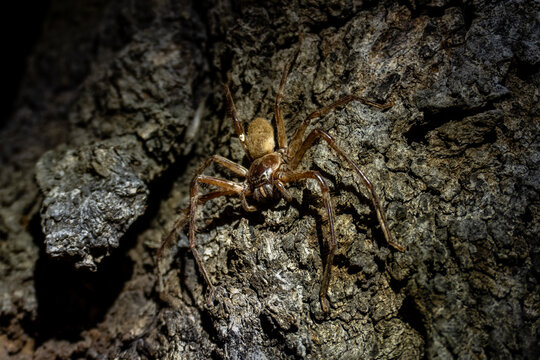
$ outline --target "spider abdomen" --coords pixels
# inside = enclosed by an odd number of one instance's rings
[[[275,189],[274,184],[274,178],[282,163],[282,156],[278,153],[274,152],[263,156],[253,161],[253,162],[249,169],[247,180],[254,198],[257,202],[263,202],[271,199],[275,199],[278,193]]]

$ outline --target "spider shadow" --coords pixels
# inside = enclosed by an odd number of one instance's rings
[[[364,214],[360,213],[358,208],[351,202],[335,206],[335,214],[349,214],[354,220],[356,228],[358,224],[363,224],[372,231],[374,240],[386,244],[385,237],[376,214],[376,210],[370,197],[363,192],[352,185],[339,182],[336,177],[320,169],[317,170],[326,178],[334,184],[334,188],[331,194],[332,198],[335,198],[344,193],[351,193],[358,201],[358,206],[366,207],[369,208],[369,214]],[[364,185],[357,181],[358,186],[361,188]],[[354,173],[353,175],[356,181],[356,176]]]
[[[194,283],[196,282],[202,287],[203,305],[206,301],[206,295],[207,287],[194,259],[189,250],[189,247],[177,246],[177,249],[169,255],[175,257],[171,262],[169,268],[166,272],[170,276],[174,276],[170,274],[172,269],[178,269],[174,279],[168,281],[176,284],[173,289],[166,287],[163,289],[163,293],[156,296],[161,309],[169,308],[177,311],[178,307],[172,297],[175,296],[188,307],[196,307],[199,311],[201,318],[201,326],[211,339],[213,339],[219,345],[223,344],[219,339],[218,329],[214,325],[214,320],[208,308],[204,305],[200,306],[196,295],[198,285]]]
[[[239,200],[234,200],[234,204],[228,201],[226,206],[221,208],[217,205],[212,205],[205,211],[211,211],[212,207],[219,208],[217,213],[203,225],[198,228],[198,233],[210,233],[221,227],[228,226],[228,227],[237,226],[240,220],[247,219],[251,228],[265,225],[267,219],[265,211],[271,209],[284,212],[291,206],[297,210],[299,215],[297,221],[307,216],[315,220],[314,227],[318,242],[322,267],[326,266],[330,246],[328,218],[324,209],[324,202],[321,194],[306,187],[303,181],[290,186],[303,193],[301,202],[294,195],[290,202],[278,200],[267,203],[257,204],[258,210],[254,212],[247,212],[242,208]],[[337,180],[336,177],[315,166],[315,169],[321,173],[323,177],[334,185],[331,195],[334,205],[334,211],[335,215],[344,214],[350,214],[357,229],[361,223],[372,232],[375,241],[384,240],[384,234],[381,229],[371,199],[353,185],[345,185]],[[186,290],[184,292],[194,304],[196,297],[193,291],[193,286],[188,286],[189,278],[194,275],[187,269],[193,267],[199,279],[203,281],[202,276],[198,270],[193,258],[189,259],[185,256],[176,256],[175,265],[179,271],[178,275],[180,283],[184,284]],[[367,206],[370,210],[368,215],[360,213],[355,205],[349,202],[335,206],[335,198],[344,193],[349,193],[358,199],[358,206]],[[353,273],[360,270],[354,269],[347,256],[336,253],[334,260],[335,265],[350,268]],[[384,265],[379,258],[377,264],[384,270]],[[181,231],[187,233],[187,222]],[[339,238],[336,238],[338,249],[339,251]],[[188,261],[192,261],[193,265],[188,265]],[[200,216],[198,220],[204,220]]]
[[[347,214],[351,216],[357,233],[361,233],[361,228],[365,226],[366,232],[371,231],[373,241],[382,246],[391,247],[387,243],[382,229],[376,214],[376,210],[370,197],[360,190],[363,184],[358,181],[354,173],[353,176],[357,182],[358,188],[352,184],[344,184],[337,180],[336,176],[329,173],[314,164],[313,169],[321,173],[323,177],[334,185],[330,194],[333,203],[335,216],[343,214]],[[308,215],[315,217],[316,221],[317,232],[321,253],[322,267],[326,266],[328,252],[330,247],[328,223],[327,218],[320,222],[321,216],[317,210],[313,209]],[[336,266],[347,268],[349,273],[355,273],[362,270],[353,265],[347,255],[339,252],[339,237],[336,236],[337,247],[333,263]],[[357,199],[358,203],[353,200],[337,205],[335,199],[346,193]],[[384,271],[386,267],[378,251],[374,251],[375,261],[380,271]],[[310,192],[313,199],[319,203],[318,208],[324,208],[324,206],[321,195]],[[364,214],[359,211],[361,207],[365,207],[369,208],[369,213]],[[338,228],[334,229],[338,234]],[[304,206],[304,211],[308,210]]]
[[[257,204],[257,211],[251,212],[245,211],[241,206],[240,201],[235,201],[234,204],[228,203],[226,206],[219,209],[215,216],[205,222],[204,225],[197,227],[197,233],[210,233],[221,227],[227,226],[232,228],[232,226],[237,226],[240,220],[247,219],[250,226],[263,226],[267,221],[266,210],[285,211],[291,205],[299,210],[303,208],[299,213],[309,213],[314,216],[318,216],[317,211],[308,206],[304,206],[294,198],[290,203],[278,200],[266,203]],[[187,236],[190,221],[186,221],[179,232]],[[179,246],[179,248],[189,249],[189,246]],[[203,246],[197,240],[197,246]],[[200,215],[197,220],[204,220]],[[185,266],[185,263],[176,265]]]
[[[326,240],[326,236],[329,235],[329,230],[323,230],[328,228],[328,220],[320,211],[322,208],[325,215],[324,206],[321,196],[299,184],[293,186],[303,193],[301,202],[294,196],[289,203],[284,199],[279,198],[269,202],[257,204],[257,211],[252,212],[248,212],[243,209],[239,201],[234,204],[228,204],[223,208],[219,210],[219,213],[204,225],[198,228],[198,231],[208,233],[224,226],[236,226],[239,221],[243,219],[247,219],[250,227],[258,227],[267,225],[271,229],[276,225],[267,224],[267,215],[264,213],[268,210],[286,212],[289,207],[295,208],[298,212],[299,216],[295,221],[308,217],[315,219],[315,229],[321,255],[323,259],[323,266],[325,263],[325,259],[329,249],[329,241]],[[187,224],[183,230],[187,231]]]
[[[190,281],[194,276],[199,279],[200,283],[204,284],[204,279],[198,268],[194,258],[189,249],[189,240],[179,243],[180,237],[188,238],[189,224],[189,220],[187,217],[183,225],[175,230],[175,241],[171,242],[163,256],[172,256],[173,258],[168,270],[164,270],[167,274],[172,268],[177,269],[178,283],[184,285],[179,290],[180,294],[187,295],[191,304],[198,304],[194,292],[196,291]],[[248,214],[240,206],[238,202],[238,207],[228,204],[219,210],[218,214],[210,219],[205,221],[203,216],[199,215],[197,219],[199,223],[197,227],[196,238],[195,240],[197,248],[203,247],[197,235],[202,233],[209,234],[221,227],[233,225],[238,222]],[[167,299],[162,299],[166,305],[170,305],[171,301]],[[211,206],[204,211],[209,211],[213,208]],[[204,221],[204,225],[200,224],[200,221]],[[203,286],[207,290],[205,285]]]

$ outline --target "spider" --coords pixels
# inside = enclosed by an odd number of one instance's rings
[[[284,185],[307,179],[313,179],[319,184],[328,219],[329,239],[329,248],[323,272],[320,289],[320,299],[322,310],[328,314],[328,305],[327,294],[332,266],[337,244],[334,226],[335,217],[330,192],[325,180],[318,171],[310,170],[297,171],[298,166],[309,148],[319,139],[323,140],[352,167],[368,190],[372,202],[379,222],[387,243],[398,251],[406,251],[403,247],[392,240],[385,216],[376,193],[372,184],[356,163],[337,145],[333,137],[324,130],[316,129],[312,131],[303,139],[307,128],[313,119],[321,118],[335,108],[343,106],[354,100],[382,109],[390,107],[376,103],[354,95],[346,96],[309,114],[296,130],[291,140],[287,139],[281,105],[285,84],[290,70],[299,52],[302,39],[301,38],[291,58],[284,68],[275,100],[275,122],[277,130],[277,149],[275,145],[274,130],[270,122],[262,118],[255,118],[249,125],[246,133],[242,123],[239,119],[228,84],[224,85],[229,114],[233,121],[235,130],[246,156],[250,163],[249,169],[220,155],[214,155],[206,159],[200,167],[191,181],[190,204],[183,217],[179,218],[158,253],[158,259],[164,247],[181,227],[189,220],[189,229],[188,233],[190,249],[208,288],[208,304],[212,301],[214,289],[212,282],[196,247],[196,218],[198,207],[210,200],[223,196],[237,195],[240,199],[243,209],[248,212],[258,211],[257,205],[277,200],[281,197],[291,203],[292,197]],[[219,164],[245,180],[242,183],[202,174],[213,163]],[[199,193],[199,184],[215,185],[218,189],[204,194]]]

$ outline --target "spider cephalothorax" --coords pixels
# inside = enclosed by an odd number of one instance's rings
[[[190,248],[208,287],[210,301],[213,293],[213,286],[197,250],[195,241],[197,208],[209,200],[222,196],[235,195],[240,197],[243,208],[247,211],[256,211],[258,204],[281,197],[291,202],[291,196],[286,189],[285,184],[307,179],[316,180],[320,188],[328,218],[329,236],[329,251],[323,272],[320,290],[321,305],[324,312],[328,312],[327,292],[330,278],[330,274],[337,243],[334,228],[334,212],[329,190],[324,179],[319,172],[311,170],[296,171],[305,153],[318,138],[323,139],[344,160],[352,167],[368,190],[386,241],[397,250],[404,251],[403,247],[393,241],[381,206],[376,193],[371,183],[354,161],[350,159],[327,132],[319,129],[312,130],[304,140],[304,134],[311,120],[324,116],[331,110],[355,100],[383,109],[387,107],[353,95],[346,96],[312,113],[300,124],[289,143],[285,130],[281,109],[281,101],[288,73],[300,48],[299,43],[293,56],[284,69],[275,102],[275,122],[277,130],[277,149],[272,125],[265,119],[257,118],[250,122],[246,136],[241,120],[239,120],[229,88],[225,85],[225,92],[229,110],[236,132],[251,165],[248,169],[241,165],[218,155],[211,156],[201,166],[191,182],[190,205],[188,211]],[[203,175],[204,170],[212,163],[218,163],[246,180],[239,182]],[[220,188],[205,194],[199,194],[199,184],[208,184]],[[179,221],[164,244],[170,239],[183,224]]]

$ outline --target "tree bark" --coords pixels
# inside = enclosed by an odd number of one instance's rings
[[[319,358],[330,359],[413,359],[428,358],[533,359],[539,352],[540,268],[539,223],[539,47],[538,3],[524,1],[490,2],[473,1],[381,2],[332,1],[325,4],[300,1],[247,2],[213,1],[192,2],[102,1],[78,3],[56,0],[51,2],[40,39],[29,58],[14,113],[0,131],[2,173],[0,177],[0,358],[251,359]],[[328,222],[318,183],[310,180],[288,187],[294,201],[279,200],[252,213],[244,211],[238,198],[225,196],[208,202],[198,214],[197,249],[216,288],[212,304],[205,303],[207,287],[189,249],[186,228],[181,228],[157,265],[156,252],[189,203],[190,181],[203,160],[214,153],[249,167],[228,113],[222,85],[228,81],[239,118],[246,124],[259,116],[273,121],[275,95],[284,69],[303,34],[303,41],[284,87],[283,110],[288,139],[308,114],[350,93],[392,107],[380,110],[355,100],[315,121],[307,128],[327,130],[374,184],[395,241],[407,249],[402,254],[387,244],[365,185],[325,142],[316,143],[299,167],[318,171],[328,180],[336,218],[337,249],[328,292],[329,313],[323,313],[318,292],[328,249]],[[238,181],[231,173],[215,165],[204,174]]]

